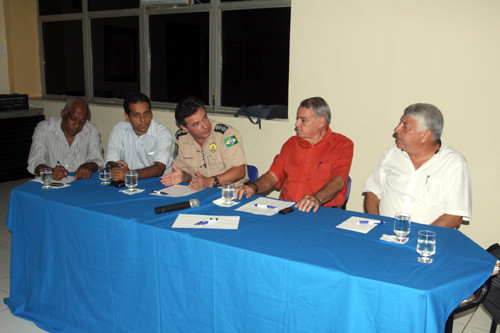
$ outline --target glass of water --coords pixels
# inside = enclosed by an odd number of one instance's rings
[[[129,194],[130,193],[134,192],[136,187],[138,183],[138,175],[137,171],[133,170],[128,170],[130,171],[127,171],[125,179],[125,185],[127,186],[128,190]]]
[[[430,263],[434,262],[431,256],[435,254],[436,250],[436,233],[428,230],[422,230],[418,232],[417,248],[417,252],[421,255],[418,257],[418,261],[422,263]]]
[[[395,215],[394,224],[394,233],[395,233],[397,237],[397,241],[401,243],[405,242],[407,236],[410,232],[410,223],[411,225],[410,217],[411,219],[410,214],[404,213],[398,213]]]
[[[224,204],[229,206],[230,205],[233,203],[232,201],[235,196],[235,185],[234,183],[228,182],[229,183],[224,183],[222,186],[222,197],[224,200]]]
[[[43,189],[49,189],[53,179],[52,169],[50,168],[44,168],[40,170],[40,175],[41,181],[43,184],[42,190]]]
[[[104,165],[100,167],[99,172],[99,178],[101,181],[101,185],[110,185],[109,179],[111,178],[110,172],[108,167],[105,165]]]

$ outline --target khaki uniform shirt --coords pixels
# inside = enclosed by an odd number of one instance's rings
[[[206,177],[211,177],[219,175],[234,167],[246,164],[241,135],[233,128],[227,125],[220,123],[212,123],[212,130],[210,135],[205,141],[202,147],[197,143],[191,135],[181,129],[176,132],[176,157],[173,164],[180,169],[190,174],[194,179],[195,175],[193,171],[197,171]],[[246,174],[245,177],[234,184],[239,186],[249,179]]]

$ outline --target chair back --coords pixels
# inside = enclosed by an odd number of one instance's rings
[[[451,313],[445,325],[445,333],[452,333],[453,329],[454,315],[461,313],[468,310],[479,306],[488,296],[491,288],[494,288],[493,283],[493,279],[495,279],[497,275],[491,275],[482,286],[478,289],[468,298],[459,304],[455,310]],[[500,254],[500,247],[498,243],[492,245],[486,250],[497,258],[499,258]],[[497,323],[494,315],[493,318],[490,329],[490,333],[495,333],[496,331]],[[499,312],[498,308],[495,308],[493,312]],[[491,312],[486,306],[484,307],[490,312]]]
[[[247,173],[249,178],[250,179],[248,180],[253,182],[257,180],[258,176],[258,170],[255,166],[251,165],[247,165]]]
[[[345,210],[346,210],[346,206],[350,195],[351,183],[351,179],[349,175],[348,180],[347,191],[345,200],[343,206],[342,204],[342,209]]]

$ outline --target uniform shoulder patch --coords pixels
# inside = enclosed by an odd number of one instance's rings
[[[187,132],[183,131],[185,130],[180,129],[176,131],[175,135],[176,139],[180,139],[178,138],[184,135],[187,135]]]
[[[235,145],[238,144],[238,141],[235,135],[234,135],[232,136],[231,136],[225,139],[224,142],[226,146],[226,147],[230,147]]]
[[[218,124],[214,127],[214,131],[216,132],[220,132],[220,133],[224,134],[225,132],[228,128],[226,125],[220,123]]]

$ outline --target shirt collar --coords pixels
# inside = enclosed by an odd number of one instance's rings
[[[331,127],[327,127],[325,134],[321,140],[315,144],[313,145],[309,142],[297,136],[298,141],[300,145],[307,148],[307,147],[311,147],[315,146],[315,147],[319,146],[323,144],[329,140],[333,134],[333,133],[330,128]]]

